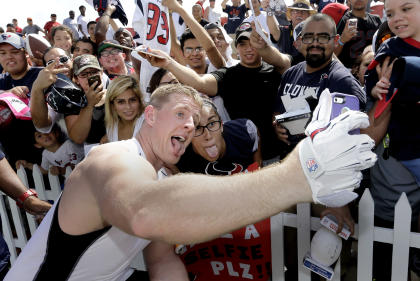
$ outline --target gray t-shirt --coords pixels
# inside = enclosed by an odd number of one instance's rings
[[[25,27],[24,27],[22,32],[24,35],[27,34],[38,34],[39,31],[43,31],[42,30],[39,26],[35,25],[29,25]]]
[[[79,39],[78,24],[76,20],[77,19],[73,19],[69,17],[65,19],[64,18],[63,24],[67,26],[72,30],[73,34],[73,39],[75,40]]]

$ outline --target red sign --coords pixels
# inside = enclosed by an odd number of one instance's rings
[[[208,242],[192,245],[177,245],[176,250],[185,264],[187,271],[195,276],[195,281],[202,281],[221,280],[225,281],[242,280],[268,280],[271,276],[271,246],[270,219],[266,219],[253,225],[249,225],[234,232]]]

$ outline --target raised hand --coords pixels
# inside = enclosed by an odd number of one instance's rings
[[[44,69],[40,71],[36,80],[34,81],[33,88],[43,90],[47,88],[54,83],[57,79],[57,74],[61,73],[65,73],[69,71],[70,70],[67,66],[59,67],[61,68],[56,68],[56,67],[59,63],[59,58],[56,58],[54,62],[45,67]]]
[[[375,86],[371,91],[371,95],[375,98],[380,100],[384,99],[383,98],[388,92],[390,85],[390,78],[392,73],[393,65],[396,60],[396,57],[392,62],[390,57],[386,57],[382,64],[376,66],[376,71],[378,75],[379,79]]]
[[[325,96],[330,95],[329,91],[324,91],[321,95],[320,101],[314,112],[313,118],[311,122],[307,127],[305,133],[309,137],[302,141],[299,146],[300,159],[303,170],[312,190],[314,202],[326,205],[332,207],[339,207],[343,206],[357,198],[357,194],[353,192],[353,189],[358,187],[362,179],[362,175],[361,170],[371,167],[377,161],[377,156],[371,151],[375,144],[373,140],[366,134],[354,135],[350,135],[349,132],[358,128],[365,128],[369,126],[368,116],[364,113],[357,111],[350,110],[329,121],[330,104]]]

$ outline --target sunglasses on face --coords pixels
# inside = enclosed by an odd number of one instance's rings
[[[91,70],[93,71],[89,71],[83,72],[78,75],[76,75],[80,78],[85,78],[90,77],[96,75],[98,75],[100,71],[98,70]]]
[[[123,52],[121,51],[123,50],[117,49],[113,49],[109,51],[104,51],[99,55],[102,57],[107,57],[111,55],[116,55]]]
[[[193,52],[198,53],[202,52],[205,49],[202,47],[196,47],[194,48],[190,47],[186,47],[184,51],[185,55],[187,55],[187,56],[192,54]]]
[[[59,57],[59,62],[60,64],[64,64],[68,62],[70,58],[67,56],[64,55]],[[46,66],[50,65],[51,64],[56,60],[54,59],[52,59],[46,62]]]

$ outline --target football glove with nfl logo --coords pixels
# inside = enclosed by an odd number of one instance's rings
[[[367,134],[349,134],[349,131],[359,128],[365,128],[369,126],[368,116],[364,113],[357,111],[350,110],[331,120],[331,96],[328,90],[321,94],[318,105],[314,111],[312,119],[304,132],[308,137],[301,142],[299,146],[299,153],[301,165],[312,190],[314,202],[333,207],[338,207],[343,206],[355,199],[358,195],[352,191],[359,186],[362,179],[362,170],[373,166],[377,159],[376,155],[371,151],[374,146],[374,142]]]

